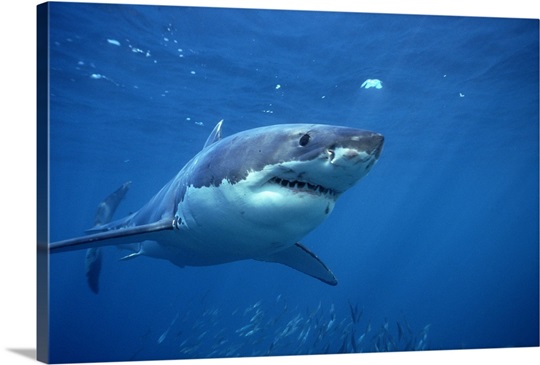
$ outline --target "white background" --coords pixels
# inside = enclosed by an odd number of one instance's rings
[[[0,229],[2,233],[0,243],[0,304],[0,363],[12,365],[35,363],[36,333],[36,248],[36,176],[35,147],[36,99],[35,95],[36,65],[36,6],[39,2],[31,0],[3,1],[0,7],[1,67],[0,108],[2,115],[0,123],[0,192]],[[534,0],[516,0],[504,2],[480,0],[441,0],[437,1],[407,0],[350,1],[342,0],[303,2],[299,0],[213,0],[151,0],[143,1],[109,0],[114,3],[124,3],[230,7],[345,11],[387,13],[505,17],[538,19],[540,11]],[[137,364],[166,364],[171,362],[185,364],[272,364],[278,361],[284,364],[340,363],[389,364],[401,363],[428,364],[484,363],[491,361],[502,363],[537,364],[540,358],[540,348],[519,349],[440,351],[413,353],[370,354],[248,359],[205,360],[154,362],[137,362]]]

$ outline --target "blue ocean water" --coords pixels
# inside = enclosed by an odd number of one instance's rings
[[[198,152],[216,123],[223,118],[225,135],[256,127],[284,123],[326,123],[372,130],[385,134],[385,148],[372,172],[341,197],[329,219],[303,240],[332,270],[340,283],[334,288],[281,265],[249,261],[209,267],[179,268],[167,262],[146,258],[119,262],[124,253],[115,248],[104,249],[99,295],[86,286],[85,251],[56,254],[50,258],[50,361],[71,362],[325,353],[539,346],[539,271],[538,20],[423,16],[89,4],[50,3],[50,239],[54,241],[79,236],[93,225],[97,204],[128,179],[133,185],[117,212],[117,217],[136,211]],[[366,79],[381,79],[382,89],[360,87]]]

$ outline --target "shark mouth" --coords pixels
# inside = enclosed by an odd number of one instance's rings
[[[339,194],[335,191],[331,189],[319,185],[297,180],[292,181],[278,177],[274,177],[268,181],[269,183],[273,183],[292,190],[296,192],[304,192],[319,195],[324,195],[336,199]]]

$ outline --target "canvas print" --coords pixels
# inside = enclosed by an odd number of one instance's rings
[[[539,20],[518,19],[144,5],[53,2],[37,6],[38,39],[38,360],[57,363],[217,358],[539,346],[539,144]]]

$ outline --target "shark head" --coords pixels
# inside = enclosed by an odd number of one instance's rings
[[[187,165],[189,180],[181,202],[183,221],[191,225],[218,232],[229,231],[236,241],[254,242],[266,247],[264,242],[276,246],[293,244],[322,222],[333,209],[337,198],[369,172],[380,156],[384,139],[382,135],[373,132],[338,126],[306,124],[290,124],[257,128],[212,141]]]
[[[383,136],[376,133],[341,127],[319,125],[293,126],[284,127],[280,142],[274,141],[276,148],[272,157],[273,161],[258,172],[255,171],[248,175],[249,180],[262,191],[266,189],[287,198],[293,198],[297,196],[308,195],[314,198],[325,199],[334,201],[343,193],[369,172],[379,157],[383,144]]]
[[[192,176],[191,184],[195,187],[208,186],[219,186],[223,183],[235,184],[243,181],[253,189],[263,190],[274,185],[284,194],[296,193],[303,194],[329,195],[335,199],[369,172],[381,153],[384,137],[378,133],[350,128],[326,125],[292,124],[258,128],[239,133],[212,144],[204,149],[200,155],[195,157],[193,166],[202,166]]]

